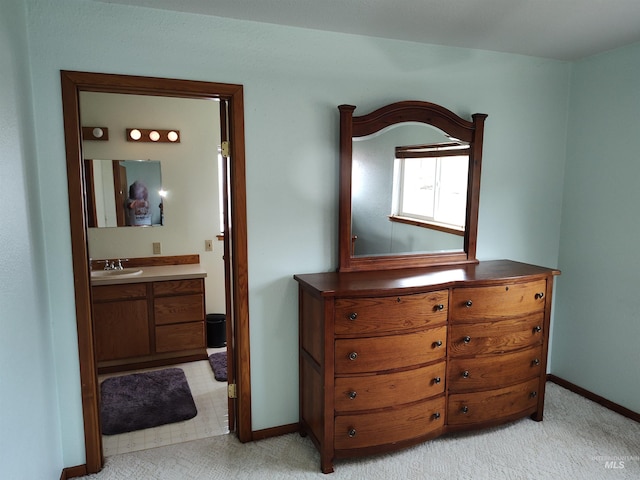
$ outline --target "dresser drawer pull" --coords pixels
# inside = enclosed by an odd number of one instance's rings
[[[532,362],[532,366],[539,366],[540,364],[540,360],[536,358]]]
[[[541,326],[537,326],[533,328],[533,332],[536,333],[540,333],[542,330]]]
[[[438,348],[442,346],[443,344],[444,343],[440,340],[435,341],[433,344],[432,344],[434,348]]]
[[[466,371],[463,371],[462,376],[464,378],[469,378],[470,374],[468,370],[464,370]]]
[[[433,383],[436,384],[440,384],[441,382],[441,377],[436,377],[433,379]]]
[[[348,435],[351,439],[352,438],[356,436],[356,430],[354,428],[350,428],[348,431]]]
[[[537,391],[534,391],[530,393],[530,398],[534,398],[537,397]]]
[[[535,294],[535,299],[543,299],[544,297],[544,292],[540,292]]]
[[[435,310],[440,311],[444,310],[444,306],[443,304],[439,304],[435,306]]]
[[[470,343],[471,339],[471,337],[470,336],[466,336],[463,338],[463,342],[466,344]]]
[[[467,300],[464,305],[468,308],[470,308],[473,304],[472,300]]]
[[[357,392],[355,391],[350,391],[348,394],[349,399],[354,400],[356,397],[357,396]]]
[[[439,412],[435,412],[432,417],[435,421],[436,420],[440,419],[441,415]]]
[[[460,413],[467,414],[469,410],[468,407],[469,406],[463,406],[460,411],[462,412]]]
[[[357,359],[358,355],[357,352],[350,352],[348,356],[349,360],[353,361]]]
[[[357,319],[358,315],[356,312],[353,312],[348,315],[349,320],[355,321]]]

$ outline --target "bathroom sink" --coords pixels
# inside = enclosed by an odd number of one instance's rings
[[[105,277],[123,277],[134,276],[142,274],[142,269],[130,268],[123,268],[125,269],[105,270],[96,270],[91,272],[91,276],[94,278]]]

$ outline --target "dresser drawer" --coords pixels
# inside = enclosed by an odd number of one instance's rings
[[[409,406],[381,412],[349,415],[339,415],[335,417],[334,446],[336,450],[343,450],[383,445],[424,436],[431,433],[435,435],[442,431],[444,423],[444,396]]]
[[[339,377],[335,379],[334,402],[336,413],[369,410],[395,406],[404,403],[410,403],[439,395],[444,392],[445,378],[445,361],[436,364],[405,371],[393,373],[364,376]]]
[[[479,423],[487,421],[497,420],[519,414],[533,413],[537,407],[538,397],[538,389],[540,380],[536,378],[520,384],[494,390],[472,393],[464,393],[450,394],[448,398],[447,421],[448,425],[459,425]]]
[[[470,322],[478,320],[504,319],[522,316],[544,311],[545,304],[546,280],[540,280],[526,283],[516,283],[500,286],[459,288],[453,289],[450,307],[450,322]]]
[[[339,339],[335,341],[335,374],[341,374],[375,372],[389,370],[423,364],[444,358],[446,351],[446,326],[402,335],[353,339]]]
[[[421,328],[428,326],[446,323],[448,306],[448,290],[434,292],[390,297],[354,298],[344,298],[335,300],[335,331],[336,335],[384,333],[395,331]]]
[[[518,350],[530,346],[541,344],[544,338],[544,314],[540,312],[528,316],[506,320],[487,322],[459,323],[449,326],[449,356],[451,357],[501,353]]]
[[[449,360],[447,378],[449,392],[464,392],[476,390],[485,390],[523,381],[541,375],[542,351],[541,347],[536,347],[519,352],[485,357],[467,358],[455,358]]]

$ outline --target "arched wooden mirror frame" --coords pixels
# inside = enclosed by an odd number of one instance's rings
[[[227,297],[227,312],[228,324],[233,330],[236,390],[237,395],[235,430],[241,442],[252,441],[249,353],[248,275],[246,199],[243,107],[243,87],[239,85],[183,80],[82,72],[61,71],[61,80],[66,150],[75,296],[86,457],[86,473],[99,472],[104,462],[100,430],[97,373],[93,336],[87,229],[83,186],[84,170],[79,104],[81,91],[176,97],[198,99],[222,99],[228,103],[228,137],[230,142],[231,170],[227,173],[229,197],[227,203],[232,227],[225,232],[225,267],[230,269],[228,276],[231,280]]]
[[[484,125],[487,114],[476,113],[472,115],[472,121],[465,120],[444,107],[424,101],[403,101],[384,106],[366,115],[354,116],[355,105],[340,105],[340,175],[339,220],[339,272],[364,271],[472,263],[476,263],[476,247],[479,197]],[[352,238],[352,168],[353,138],[371,135],[393,125],[407,122],[417,122],[433,126],[452,137],[468,143],[470,147],[467,192],[466,220],[464,238],[464,247],[462,252],[445,252],[357,257],[353,255]]]

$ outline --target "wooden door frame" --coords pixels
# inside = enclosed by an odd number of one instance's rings
[[[236,434],[241,442],[252,441],[251,416],[251,400],[248,297],[248,275],[244,122],[243,85],[122,75],[67,71],[62,70],[61,80],[68,186],[77,329],[87,473],[100,472],[104,462],[100,425],[97,371],[93,335],[88,244],[84,192],[84,168],[79,103],[80,92],[84,91],[209,99],[226,99],[229,103],[229,131],[231,158],[229,211],[232,229],[225,233],[225,243],[231,253],[230,259],[225,259],[231,269],[233,286],[230,302],[233,311],[227,313],[227,321],[231,322],[233,330],[237,398],[236,407]]]

